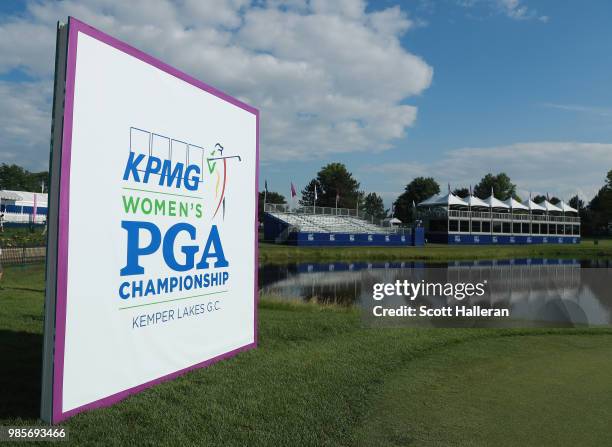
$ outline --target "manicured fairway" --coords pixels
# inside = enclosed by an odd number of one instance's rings
[[[470,330],[362,329],[356,310],[264,301],[260,311],[260,348],[155,387],[110,408],[79,415],[66,423],[70,433],[70,444],[107,445],[321,445],[376,445],[380,442],[395,445],[449,445],[531,445],[529,439],[541,440],[543,434],[555,435],[553,445],[604,445],[610,430],[601,421],[610,420],[612,379],[610,358],[611,330]],[[0,289],[0,425],[36,423],[40,385],[40,367],[42,336],[43,266],[8,268]],[[575,431],[572,438],[565,437],[569,431]],[[474,427],[483,431],[473,434]]]
[[[407,261],[443,262],[459,260],[489,259],[530,258],[606,259],[612,258],[612,239],[599,240],[596,246],[592,240],[587,239],[576,245],[543,244],[535,245],[458,246],[437,244],[430,244],[423,247],[300,247],[260,243],[260,261],[271,263],[333,261],[372,261],[379,260],[390,261],[394,260]]]
[[[612,445],[612,397],[610,372],[612,368],[612,345],[610,336],[568,336],[549,335],[513,337],[480,340],[440,350],[409,365],[394,377],[386,381],[380,394],[373,400],[356,438],[365,446],[417,445],[421,446],[454,445],[488,446],[597,446]]]

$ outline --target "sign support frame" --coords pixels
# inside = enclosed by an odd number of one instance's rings
[[[50,169],[50,179],[48,195],[47,240],[44,315],[42,376],[41,391],[41,418],[44,422],[53,423],[53,375],[56,315],[57,277],[58,228],[60,177],[64,115],[64,106],[68,39],[69,25],[61,22],[57,22],[54,88],[49,165]]]

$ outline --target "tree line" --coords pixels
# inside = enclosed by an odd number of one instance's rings
[[[417,177],[405,186],[404,190],[393,203],[392,209],[385,209],[382,197],[375,192],[366,192],[361,189],[360,184],[343,163],[331,163],[322,167],[311,181],[301,191],[300,206],[313,206],[315,187],[317,192],[316,206],[358,209],[378,219],[394,216],[407,224],[413,221],[413,205],[441,192],[441,187],[433,177]],[[612,169],[607,174],[603,185],[592,200],[586,203],[576,195],[569,200],[568,204],[579,211],[584,235],[600,235],[608,233],[608,226],[612,221]],[[43,188],[47,193],[49,176],[47,171],[31,172],[17,165],[2,163],[0,167],[0,189],[38,192]],[[521,201],[516,192],[516,186],[505,172],[496,174],[488,173],[473,187],[472,194],[482,199],[488,197],[492,190],[495,197],[503,201],[511,197]],[[265,195],[268,203],[283,204],[287,203],[284,195],[274,191],[260,191],[259,198],[260,222],[263,218],[263,203]],[[463,198],[468,196],[470,192],[466,186],[452,190],[454,194]],[[537,204],[548,197],[537,195],[532,198]],[[553,205],[559,203],[560,199],[555,196],[548,198]]]
[[[36,192],[41,192],[44,186],[44,192],[48,192],[48,178],[49,176],[47,171],[35,172],[31,172],[17,165],[2,163],[0,166],[0,190],[12,190]]]
[[[331,163],[322,167],[314,178],[302,189],[299,204],[303,206],[312,206],[315,201],[315,187],[317,192],[316,206],[325,207],[336,207],[336,199],[338,208],[358,209],[379,219],[393,216],[408,224],[414,220],[413,205],[441,192],[440,184],[432,177],[416,177],[405,186],[404,190],[393,203],[392,209],[385,209],[382,197],[373,191],[367,193],[360,189],[360,184],[343,163]],[[584,235],[599,235],[608,233],[608,223],[612,221],[612,169],[607,174],[604,185],[590,202],[586,203],[576,195],[569,199],[568,204],[579,211]],[[472,194],[483,200],[493,194],[498,200],[506,200],[511,197],[520,202],[524,199],[517,194],[517,187],[506,173],[502,172],[495,175],[489,172],[473,187]],[[287,204],[285,197],[277,192],[268,191],[266,201],[270,203]],[[554,196],[536,195],[530,198],[537,203],[547,200],[556,205],[562,200]],[[470,187],[459,187],[451,191],[463,199],[470,194]],[[263,209],[264,191],[260,195],[260,221],[263,217]]]

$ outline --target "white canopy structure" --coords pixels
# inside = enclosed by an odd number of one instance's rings
[[[529,210],[529,208],[512,197],[511,197],[503,202],[512,210]]]
[[[483,207],[488,208],[489,206],[490,205],[477,197],[472,195],[471,195],[462,200],[467,202],[470,207]]]
[[[546,209],[540,205],[534,202],[530,199],[528,199],[523,202],[523,204],[531,211],[546,211]]]
[[[449,193],[443,196],[439,195],[433,196],[418,204],[417,206],[440,206],[447,207],[452,205],[463,206],[468,206],[468,203],[462,199],[456,196],[452,193]]]
[[[384,226],[390,227],[397,226],[398,226],[402,224],[402,221],[397,218],[393,217],[389,218],[386,218],[382,220],[383,227]]]
[[[545,200],[539,204],[547,211],[550,212],[562,212],[561,208],[560,208],[555,205],[551,203],[547,200]]]
[[[14,191],[4,190],[0,190],[0,200],[3,200],[18,201],[22,200],[22,197]]]
[[[569,212],[578,213],[578,211],[564,202],[565,201],[561,201],[558,205],[559,208],[565,213],[565,212]]]
[[[494,208],[500,208],[509,209],[509,206],[505,203],[497,199],[492,195],[485,199],[484,198],[484,203],[485,201],[487,207]]]

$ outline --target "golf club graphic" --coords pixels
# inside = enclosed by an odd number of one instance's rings
[[[211,165],[211,161],[215,162],[218,160],[223,160],[223,176],[221,193],[214,213],[213,218],[216,216],[222,204],[223,206],[223,219],[225,216],[225,190],[228,177],[227,164],[227,160],[232,159],[236,159],[240,162],[242,161],[240,155],[223,156],[224,147],[220,144],[216,142],[215,149],[210,155],[214,155],[218,151],[221,156],[207,158],[207,162],[211,173],[215,170],[216,162]]]

